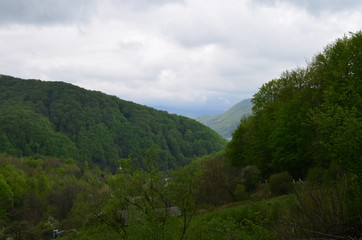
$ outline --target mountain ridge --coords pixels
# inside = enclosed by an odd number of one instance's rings
[[[241,119],[251,114],[251,110],[252,106],[251,99],[244,99],[233,106],[223,113],[215,115],[202,115],[194,119],[204,124],[217,132],[226,139],[230,139],[232,132],[236,129],[239,124]]]
[[[135,163],[139,167],[144,167],[142,161],[149,148],[157,149],[157,161],[161,169],[167,169],[186,164],[194,157],[219,151],[224,147],[225,143],[217,133],[192,119],[141,105],[96,91],[91,91],[65,82],[52,82],[37,80],[26,80],[3,75],[0,78],[0,152],[6,153],[16,156],[29,156],[33,154],[40,154],[58,157],[69,157],[77,159],[83,162],[87,161],[105,167],[110,166],[116,169],[118,159],[125,158],[133,158]]]

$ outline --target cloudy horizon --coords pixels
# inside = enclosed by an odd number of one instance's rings
[[[211,0],[106,0],[64,0],[60,1],[46,0],[0,0],[0,74],[8,75],[28,79],[36,79],[67,82],[87,89],[100,91],[130,101],[189,116],[224,111],[243,99],[250,98],[262,84],[279,77],[283,71],[303,66],[327,45],[339,38],[361,29],[362,17],[362,2],[351,0],[342,1],[334,0],[227,0],[223,1]]]

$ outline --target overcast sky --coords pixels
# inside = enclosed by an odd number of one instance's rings
[[[227,109],[241,100],[252,96],[262,84],[278,77],[285,70],[303,66],[328,44],[350,32],[355,32],[362,29],[362,1],[356,0],[166,0],[0,0],[0,74],[11,75],[15,77],[68,82],[88,89],[100,91],[142,104],[164,109],[179,109],[178,113],[192,116],[204,113],[213,113]]]

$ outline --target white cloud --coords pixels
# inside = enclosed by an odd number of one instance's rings
[[[188,108],[225,109],[244,98],[249,97],[264,83],[279,76],[281,71],[303,65],[327,44],[349,32],[358,30],[362,21],[360,5],[338,11],[332,7],[327,11],[312,12],[307,6],[301,5],[291,0],[282,0],[267,4],[261,0],[236,0],[216,1],[192,0],[178,1],[166,0],[152,1],[148,0],[128,1],[109,0],[100,2],[92,1],[87,6],[83,0],[77,0],[73,7],[68,0],[58,6],[60,12],[52,19],[42,18],[44,11],[52,6],[46,3],[42,9],[28,6],[25,1],[13,0],[25,9],[34,9],[27,16],[19,17],[9,14],[5,17],[0,17],[0,59],[1,73],[26,78],[36,78],[47,80],[66,81],[89,89],[101,91],[143,104],[173,106]],[[44,3],[44,0],[31,0],[33,2]],[[0,0],[0,6],[10,6],[5,4]]]

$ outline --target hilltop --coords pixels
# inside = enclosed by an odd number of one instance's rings
[[[27,80],[1,75],[0,80],[0,152],[16,156],[30,156],[36,154],[66,158],[73,158],[83,162],[87,161],[103,167],[117,167],[117,159],[132,157],[135,166],[142,167],[141,160],[148,150],[157,151],[158,165],[161,169],[168,169],[187,164],[193,157],[220,151],[225,145],[225,141],[216,133],[195,120],[161,111],[131,102],[96,91],[91,91],[63,82],[49,82],[37,80]]]

